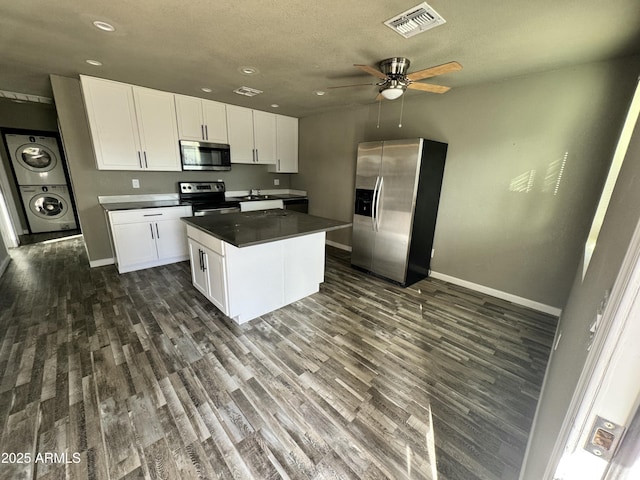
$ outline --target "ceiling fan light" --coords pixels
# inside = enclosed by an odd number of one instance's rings
[[[396,87],[394,88],[385,88],[381,90],[380,89],[380,93],[385,99],[392,100],[399,98],[404,93],[404,89],[400,87]]]

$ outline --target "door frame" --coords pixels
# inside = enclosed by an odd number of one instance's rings
[[[640,351],[636,342],[640,335],[640,220],[635,230],[598,325],[594,325],[595,331],[584,367],[545,472],[544,480],[601,480],[611,466],[608,462],[586,451],[583,447],[589,439],[596,415],[621,426],[628,427],[638,409],[640,401],[640,379],[636,369],[640,362]]]

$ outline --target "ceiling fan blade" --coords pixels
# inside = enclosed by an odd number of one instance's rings
[[[326,88],[328,89],[346,88],[351,87],[368,86],[372,86],[377,85],[374,83],[363,83],[359,84],[344,85],[336,86],[332,86]]]
[[[462,65],[455,61],[447,63],[441,65],[428,68],[408,74],[407,73],[407,78],[412,81],[420,80],[452,72],[461,70],[463,68]]]
[[[369,74],[381,79],[385,79],[387,78],[385,74],[368,65],[354,64],[355,67],[359,68]]]
[[[451,88],[444,86],[431,84],[421,83],[411,83],[406,87],[409,89],[413,89],[432,93],[436,93],[441,94],[447,92]]]

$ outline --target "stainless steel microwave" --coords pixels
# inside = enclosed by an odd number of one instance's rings
[[[230,146],[226,144],[219,144],[195,141],[188,141],[180,140],[180,150],[183,170],[212,170],[216,171],[227,170],[231,170],[230,153]]]

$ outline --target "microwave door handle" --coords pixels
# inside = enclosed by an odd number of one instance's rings
[[[375,221],[376,215],[376,195],[378,188],[380,179],[379,175],[376,179],[376,183],[374,187],[372,198],[371,216],[372,228],[375,232],[376,223]]]

